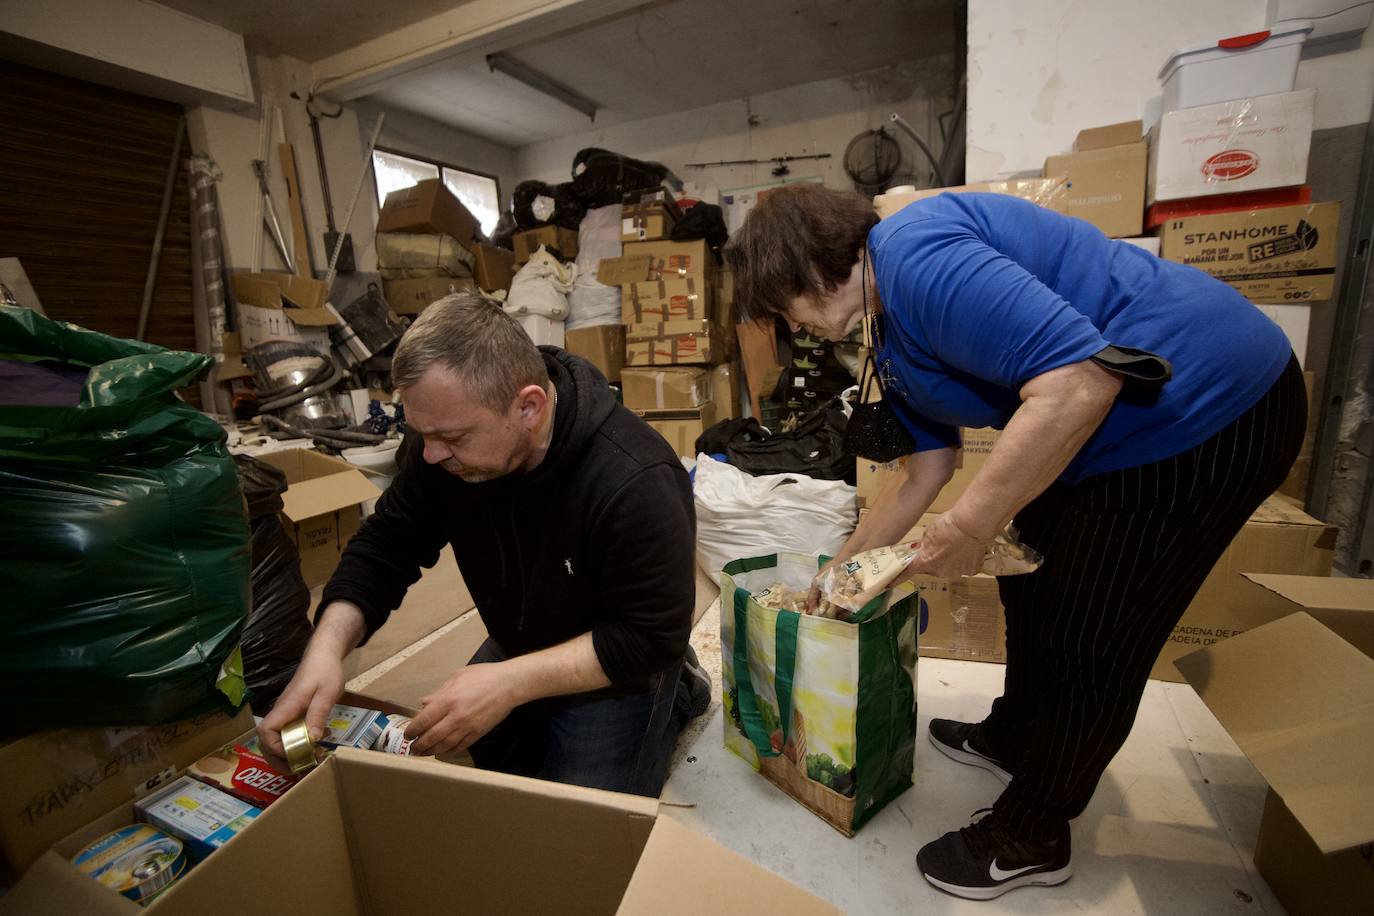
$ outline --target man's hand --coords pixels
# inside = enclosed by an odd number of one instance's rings
[[[294,676],[271,710],[257,728],[263,749],[277,757],[284,757],[285,753],[280,736],[281,730],[304,715],[311,739],[317,741],[324,735],[329,711],[343,693],[345,681],[342,662],[338,657],[328,652],[307,650]]]
[[[472,664],[460,669],[450,676],[440,688],[421,700],[422,708],[406,728],[406,738],[412,739],[411,754],[420,756],[445,754],[465,750],[506,718],[519,702],[511,674],[506,668],[507,662]]]
[[[983,539],[969,534],[953,522],[950,513],[943,513],[926,529],[915,557],[907,567],[903,579],[919,573],[949,578],[974,575],[979,572],[991,539]]]

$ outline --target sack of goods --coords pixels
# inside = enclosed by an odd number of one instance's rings
[[[721,639],[725,745],[759,773],[845,835],[851,836],[886,804],[912,786],[913,756],[917,725],[915,683],[921,602],[910,584],[877,595],[845,621],[799,612],[821,561],[813,554],[781,553],[729,562],[721,574]],[[860,702],[860,698],[882,697],[882,703]]]
[[[596,275],[601,259],[620,257],[623,249],[620,234],[620,205],[613,205],[588,211],[579,228],[578,253],[576,258],[577,274],[568,296],[567,330],[571,331],[594,326],[619,324],[621,309],[621,290],[619,286],[601,284]]]
[[[5,559],[0,581],[0,694],[6,697],[6,726],[15,731],[86,725],[160,724],[224,705],[221,679],[240,702],[243,682],[236,649],[250,604],[250,532],[239,480],[220,425],[175,394],[210,369],[213,358],[105,336],[19,307],[0,306],[0,485],[0,541]]]
[[[439,234],[378,232],[375,241],[378,270],[382,277],[388,280],[428,278],[438,276],[465,278],[472,277],[474,254],[450,236]]]

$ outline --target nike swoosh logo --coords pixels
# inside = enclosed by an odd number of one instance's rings
[[[1011,870],[1004,870],[998,867],[995,857],[989,868],[989,874],[992,880],[998,882],[1004,881],[1022,873],[1040,867],[1035,864]]]
[[[977,751],[971,747],[967,738],[963,743],[963,749],[968,752],[982,758],[987,759],[986,756]]]

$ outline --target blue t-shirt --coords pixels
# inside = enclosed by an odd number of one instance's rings
[[[874,227],[867,238],[884,314],[876,361],[894,410],[913,435],[919,451],[960,444],[956,426],[1003,428],[1019,404],[1019,387],[1037,375],[1087,359],[1110,345],[1146,350],[1172,362],[1173,376],[1154,396],[1120,396],[1101,425],[1060,477],[1072,483],[1095,474],[1161,460],[1198,445],[1238,418],[1274,384],[1291,357],[1291,347],[1282,330],[1234,289],[1196,269],[1161,259],[1128,243],[1111,240],[1089,224],[1002,194],[943,194],[914,203]]]

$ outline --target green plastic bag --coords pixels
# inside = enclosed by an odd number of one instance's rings
[[[177,398],[175,390],[193,382],[212,365],[209,357],[106,336],[14,307],[0,307],[0,359],[23,361],[49,360],[90,369],[77,407],[0,406],[0,640],[0,705],[6,730],[85,726],[159,724],[229,704],[216,685],[237,644],[249,606],[250,556],[247,512],[224,432],[214,420]]]
[[[721,631],[725,745],[773,783],[843,833],[851,836],[886,804],[911,787],[917,719],[915,687],[920,598],[908,583],[874,599],[846,622],[763,606],[754,596],[776,585],[804,592],[825,558],[788,553],[731,561],[723,569],[721,579]]]

